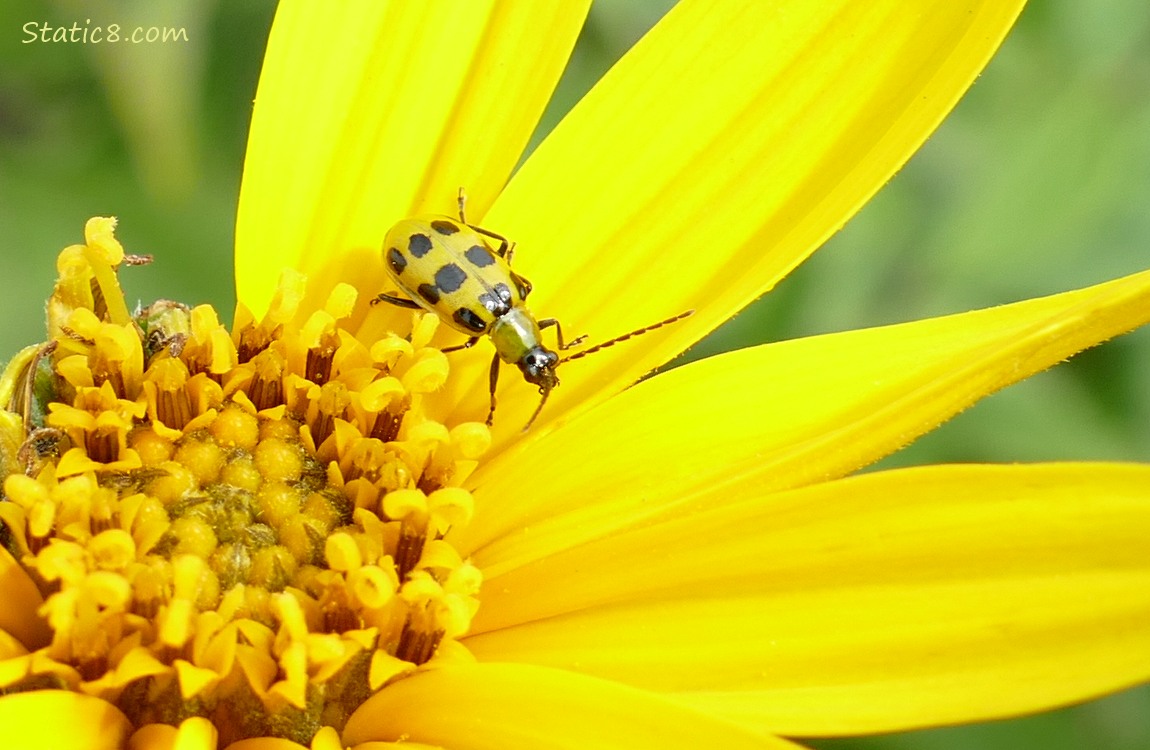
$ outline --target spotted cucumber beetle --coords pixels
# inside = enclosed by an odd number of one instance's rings
[[[492,425],[496,401],[495,394],[501,362],[517,365],[526,381],[537,386],[542,399],[524,428],[525,432],[539,415],[552,390],[560,384],[555,372],[559,364],[586,356],[625,340],[690,316],[693,309],[615,338],[561,359],[557,353],[543,345],[541,330],[555,327],[558,351],[565,351],[585,341],[586,335],[566,341],[557,318],[536,319],[524,303],[533,285],[510,268],[515,245],[502,235],[468,223],[465,217],[465,195],[461,188],[458,198],[459,221],[442,214],[402,219],[387,232],[383,248],[385,266],[393,281],[407,297],[380,293],[371,303],[383,302],[406,308],[428,310],[454,329],[470,337],[464,344],[446,348],[444,353],[470,348],[486,334],[496,348],[489,374],[490,409],[485,423]]]

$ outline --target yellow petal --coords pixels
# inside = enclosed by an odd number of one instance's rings
[[[539,426],[574,404],[620,389],[679,352],[767,290],[841,226],[902,165],[944,117],[994,52],[1022,6],[1021,0],[973,0],[929,4],[887,0],[802,0],[784,3],[738,3],[688,0],[675,7],[588,95],[528,160],[483,220],[485,225],[517,242],[516,269],[536,284],[531,307],[541,317],[559,317],[573,335],[587,333],[595,343],[689,309],[698,310],[691,319],[570,365]],[[514,435],[535,405],[531,389],[515,383],[498,416]],[[473,382],[459,385],[467,415],[481,413],[484,398],[482,357],[475,356]]]
[[[1150,320],[1150,271],[1097,286],[1000,307],[911,323],[802,339],[733,352],[697,362],[647,380],[533,444],[505,454],[475,473],[475,519],[460,542],[465,553],[474,550],[484,568],[543,555],[688,503],[695,493],[721,484],[729,495],[754,494],[842,476],[874,461],[909,442],[986,395],[1055,364],[1078,351]],[[534,476],[547,477],[547,492],[522,492],[522,466],[531,466]]]
[[[396,742],[366,742],[353,746],[350,750],[448,750],[441,746],[422,743],[414,743],[401,740]]]
[[[162,724],[149,724],[142,727],[132,735],[128,744],[128,750],[218,750],[218,729],[205,717],[192,717],[182,721],[179,727]],[[299,746],[291,743],[293,750],[303,750]],[[236,746],[229,744],[229,749]]]
[[[3,747],[15,750],[47,748],[68,748],[72,750],[118,750],[123,747],[131,730],[131,724],[123,714],[111,704],[97,698],[67,691],[41,690],[0,696],[0,725],[3,729]]]
[[[471,664],[446,667],[417,674],[388,686],[364,703],[350,718],[342,736],[348,744],[405,738],[459,750],[504,750],[511,747],[544,750],[599,748],[606,750],[664,750],[669,747],[746,748],[795,748],[792,744],[689,710],[654,694],[568,672],[515,664]]]
[[[473,212],[481,216],[513,168],[561,72],[586,13],[586,2],[543,3],[379,1],[317,3],[298,0],[281,5],[274,22],[256,99],[240,197],[236,233],[236,273],[238,298],[259,317],[271,301],[280,266],[289,265],[309,275],[309,309],[318,309],[337,282],[348,281],[361,290],[360,305],[381,289],[385,279],[379,249],[385,232],[394,221],[419,211],[453,212],[458,189],[465,186]]]
[[[237,741],[228,745],[226,750],[309,750],[306,747],[287,739],[271,737],[261,737],[259,738],[251,738]]]
[[[36,614],[43,601],[39,591],[33,581],[7,550],[0,547],[0,592],[3,592],[3,606],[0,606],[0,629],[18,638],[24,646],[31,650],[47,645],[51,639],[51,632],[46,622]]]
[[[936,466],[871,474],[738,502],[721,496],[697,499],[695,514],[583,545],[485,581],[484,602],[465,645],[481,660],[508,660],[571,669],[653,690],[680,693],[685,703],[785,735],[854,734],[969,721],[1020,714],[1085,699],[1150,679],[1150,560],[1144,545],[1150,534],[1150,466],[1129,464],[1051,464],[1026,466]]]
[[[178,731],[176,727],[165,724],[147,724],[132,734],[128,744],[128,750],[174,750]]]

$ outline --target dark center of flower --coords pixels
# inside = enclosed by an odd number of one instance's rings
[[[5,672],[4,692],[58,687],[97,696],[118,705],[138,726],[207,716],[219,730],[221,746],[244,737],[281,736],[306,744],[321,726],[341,727],[349,714],[373,692],[434,660],[452,658],[477,606],[480,575],[442,537],[471,517],[471,495],[460,486],[490,442],[485,425],[467,422],[450,428],[428,417],[423,405],[447,377],[447,359],[428,343],[437,320],[424,316],[410,335],[362,342],[341,325],[355,305],[354,289],[337,287],[323,311],[299,311],[303,280],[288,276],[269,314],[259,323],[240,311],[234,333],[223,328],[212,310],[162,302],[129,316],[113,271],[124,258],[108,220],[92,219],[83,245],[66,249],[59,260],[60,278],[49,305],[50,344],[28,350],[11,365],[0,387],[8,402],[0,441],[20,448],[4,451],[5,501],[0,503],[8,550],[37,583],[44,601],[38,611],[51,630],[44,642],[30,644],[22,669]]]

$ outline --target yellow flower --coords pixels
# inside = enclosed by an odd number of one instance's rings
[[[91,219],[83,243],[61,252],[46,344],[19,354],[0,383],[6,553],[0,554],[0,719],[8,746],[245,748],[790,747],[776,736],[853,734],[1010,716],[1079,700],[1148,679],[1150,467],[1139,465],[934,466],[850,476],[987,394],[1150,319],[1150,273],[992,310],[738,350],[633,383],[772,286],[844,222],[910,156],[971,82],[1012,24],[1021,3],[790,2],[737,4],[685,0],[622,60],[509,179],[583,21],[574,3],[285,3],[276,18],[256,102],[237,225],[238,314],[229,332],[212,309],[162,301],[130,314],[115,272],[126,260],[110,219]],[[490,345],[444,353],[463,342],[434,316],[368,303],[389,287],[379,245],[389,226],[406,216],[450,212],[463,185],[470,221],[514,239],[521,269],[535,284],[530,306],[602,341],[691,308],[694,316],[561,368],[563,383],[529,432],[520,432],[538,397],[518,376],[503,378],[493,429],[485,426]]]

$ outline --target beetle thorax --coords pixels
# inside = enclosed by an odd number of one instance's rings
[[[498,354],[503,361],[510,364],[518,364],[528,352],[541,346],[541,334],[538,324],[532,314],[525,307],[517,306],[498,318],[490,327],[489,336]]]

